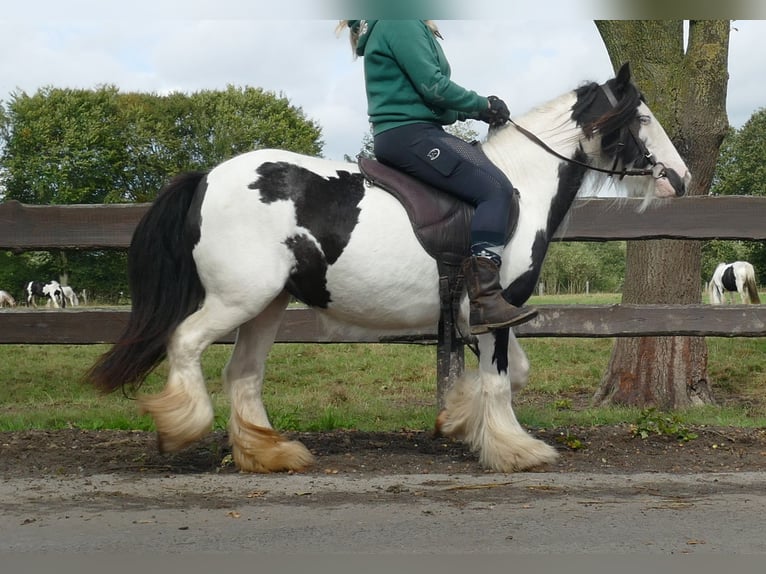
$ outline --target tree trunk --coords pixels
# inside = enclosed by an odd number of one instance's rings
[[[687,53],[683,50],[683,21],[652,21],[596,21],[615,70],[625,61],[630,61],[633,74],[646,99],[686,162],[694,177],[688,195],[706,195],[711,184],[720,145],[728,127],[725,105],[727,80],[729,21],[690,21]],[[674,409],[714,402],[707,373],[707,346],[704,337],[640,337],[617,339],[606,371],[594,399],[597,404],[616,404]],[[653,241],[628,242],[623,303],[671,303],[692,304],[701,302],[701,247],[698,241],[659,240]]]

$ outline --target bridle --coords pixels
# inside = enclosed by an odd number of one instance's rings
[[[654,156],[638,136],[633,125],[623,126],[620,130],[620,136],[618,146],[624,146],[626,138],[630,136],[642,155],[650,164],[651,168],[616,170],[619,159],[619,153],[615,155],[614,163],[611,169],[600,168],[575,159],[564,156],[552,148],[536,135],[518,124],[511,119],[507,120],[522,134],[549,153],[564,161],[581,166],[590,170],[618,176],[622,179],[626,176],[645,176],[650,175],[656,179],[667,177],[666,167],[662,162],[658,162]],[[608,85],[602,83],[601,88],[613,108],[618,106],[617,99]]]

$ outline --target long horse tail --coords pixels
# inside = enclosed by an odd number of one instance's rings
[[[84,377],[103,392],[110,392],[126,385],[139,386],[150,372],[165,358],[168,340],[177,326],[198,308],[204,297],[204,289],[200,281],[192,255],[192,249],[199,239],[199,228],[194,224],[187,224],[187,215],[194,201],[196,191],[206,174],[202,172],[189,172],[175,177],[163,189],[135,229],[128,254],[128,275],[132,306],[125,330],[111,349],[102,355]]]
[[[758,292],[757,284],[753,267],[751,265],[747,267],[744,285],[744,288],[747,292],[750,303],[757,304],[761,304],[760,298]]]
[[[714,277],[708,284],[708,287],[710,303],[714,305],[717,305],[721,303],[721,295],[720,293]]]

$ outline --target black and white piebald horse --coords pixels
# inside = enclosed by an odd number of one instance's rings
[[[229,433],[234,459],[240,470],[262,472],[304,469],[314,458],[300,442],[287,440],[272,428],[261,397],[266,360],[291,295],[316,308],[327,322],[394,334],[435,328],[440,316],[439,275],[436,262],[419,243],[404,208],[391,193],[367,183],[356,165],[266,149],[239,155],[205,173],[189,173],[176,177],[166,186],[138,226],[129,251],[129,273],[133,305],[125,334],[91,368],[87,377],[103,391],[139,383],[167,356],[169,370],[166,386],[159,394],[139,396],[141,409],[154,416],[161,450],[174,451],[185,447],[210,431],[214,414],[200,365],[200,354],[215,340],[238,328],[238,337],[223,377],[231,403]],[[682,196],[691,177],[683,160],[631,81],[629,68],[625,66],[605,84],[589,83],[548,102],[505,126],[491,130],[482,148],[520,190],[518,227],[502,253],[501,281],[507,298],[518,307],[532,294],[549,243],[590,171],[600,170],[628,195],[651,199]],[[505,328],[477,336],[479,368],[455,383],[437,420],[440,432],[466,440],[489,470],[518,471],[554,462],[557,450],[525,432],[512,409],[512,393],[526,385],[530,363],[511,330]],[[468,305],[464,296],[459,321],[465,334]]]
[[[27,295],[27,305],[37,307],[36,297],[45,298],[49,299],[54,307],[59,308],[65,306],[65,301],[62,292],[62,288],[58,281],[52,280],[47,283],[36,281],[30,281],[25,288],[25,292]]]
[[[736,261],[732,263],[719,263],[716,268],[708,285],[710,303],[716,305],[724,304],[725,292],[739,293],[741,304],[760,304],[758,289],[755,272],[752,264],[745,261]]]

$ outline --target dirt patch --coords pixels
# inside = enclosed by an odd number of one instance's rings
[[[146,475],[223,473],[238,472],[231,462],[226,432],[221,431],[212,433],[194,446],[175,454],[159,454],[154,433],[130,431],[93,431],[69,430],[10,432],[0,433],[0,476],[4,479],[47,476],[88,475],[107,473]],[[684,442],[661,434],[643,439],[635,436],[628,425],[585,428],[574,427],[544,431],[531,429],[531,433],[557,448],[561,456],[558,463],[543,470],[547,472],[566,473],[576,472],[609,473],[666,472],[680,473],[766,471],[766,429],[694,427],[686,429],[698,437]],[[428,432],[378,432],[333,431],[320,433],[297,433],[289,435],[303,442],[317,457],[316,465],[305,474],[336,474],[381,475],[395,474],[448,473],[481,474],[485,472],[478,463],[477,457],[457,441],[434,437]]]

